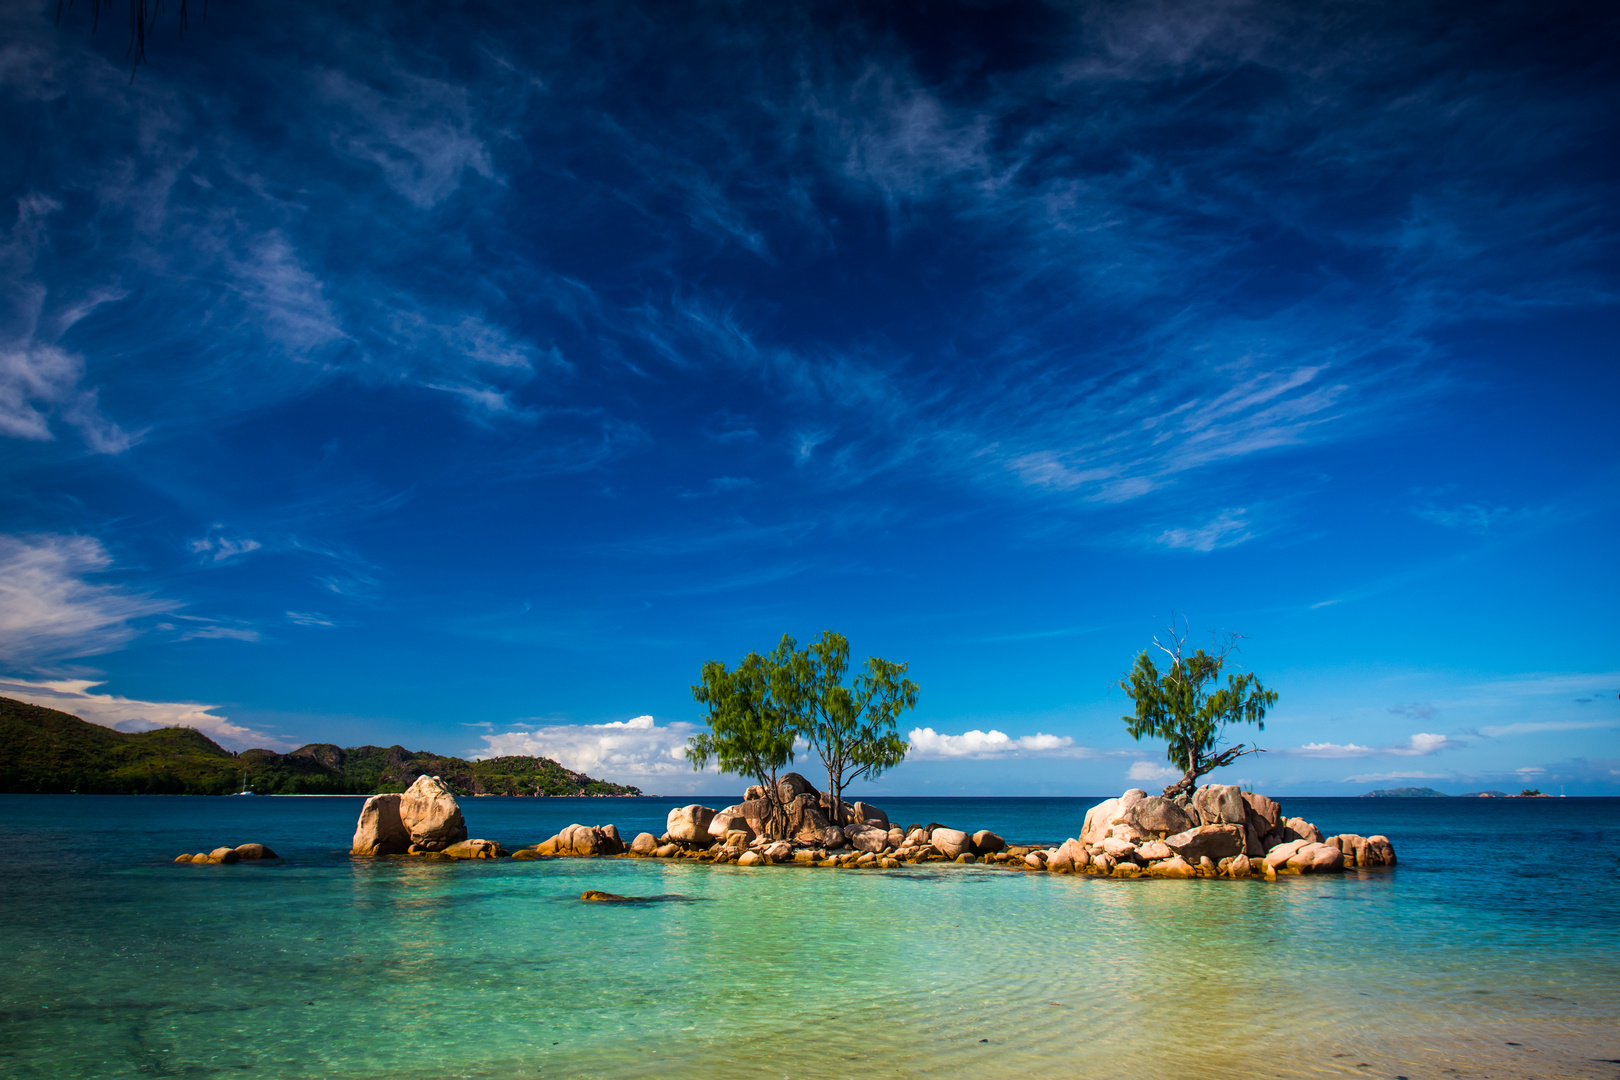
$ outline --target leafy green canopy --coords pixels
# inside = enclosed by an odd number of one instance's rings
[[[1156,738],[1165,741],[1167,759],[1185,775],[1164,790],[1167,797],[1192,788],[1200,776],[1228,764],[1247,753],[1260,752],[1240,744],[1224,751],[1220,747],[1223,726],[1252,723],[1263,731],[1265,714],[1277,699],[1277,693],[1264,687],[1254,673],[1227,673],[1224,687],[1218,681],[1236,645],[1230,638],[1213,654],[1199,649],[1185,656],[1183,634],[1166,647],[1155,638],[1155,646],[1169,657],[1169,666],[1161,672],[1146,649],[1137,656],[1133,669],[1120,684],[1136,705],[1136,715],[1121,717],[1133,739]]]
[[[707,707],[707,731],[691,738],[684,753],[695,769],[700,770],[714,759],[722,772],[755,777],[764,790],[774,836],[781,833],[776,771],[793,760],[795,736],[791,713],[782,705],[784,658],[792,653],[793,640],[785,636],[779,648],[768,657],[750,651],[732,672],[720,661],[710,660],[703,665],[700,684],[691,687],[695,701]]]
[[[695,699],[708,706],[707,731],[689,740],[687,757],[697,769],[716,759],[722,771],[758,778],[776,808],[776,770],[793,759],[795,740],[802,737],[821,759],[827,771],[831,816],[835,822],[842,819],[842,790],[860,777],[876,778],[903,760],[909,746],[894,728],[899,714],[917,704],[918,685],[904,676],[908,666],[870,656],[860,674],[846,685],[849,666],[848,639],[830,630],[801,650],[787,634],[768,658],[750,652],[733,672],[715,660],[704,664],[702,683],[692,688]]]

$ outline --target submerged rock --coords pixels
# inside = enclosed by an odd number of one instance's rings
[[[445,848],[439,854],[446,857],[458,859],[490,859],[508,856],[508,852],[497,843],[486,839],[470,839],[460,841]]]

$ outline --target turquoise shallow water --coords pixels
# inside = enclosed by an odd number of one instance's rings
[[[1612,940],[1620,921],[1620,800],[1284,800],[1324,830],[1390,834],[1402,860],[1395,870],[1266,882],[1098,880],[948,866],[890,872],[712,866],[639,860],[450,863],[418,860],[351,860],[345,853],[360,799],[0,796],[7,829],[0,836],[0,1077],[698,1077],[1619,1076],[1620,963]],[[617,823],[626,834],[659,824],[676,800],[474,800],[464,802],[472,833],[515,845],[538,841],[569,822]],[[1074,833],[1092,800],[885,800],[892,818],[994,828],[1015,840],[1054,840]],[[272,865],[172,866],[173,854],[252,840],[268,843],[287,858]],[[581,904],[584,889],[686,898],[635,906]]]

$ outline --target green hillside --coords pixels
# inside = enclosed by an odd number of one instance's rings
[[[640,795],[638,788],[596,780],[545,758],[518,756],[472,761],[394,746],[341,748],[331,744],[309,744],[285,755],[258,748],[233,754],[191,728],[163,728],[131,734],[92,724],[69,714],[0,697],[0,793],[225,794],[240,790],[245,776],[248,787],[257,794],[368,794],[405,790],[419,775],[440,775],[457,795],[528,795],[533,796]]]

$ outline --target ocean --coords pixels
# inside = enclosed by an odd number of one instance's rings
[[[942,865],[879,871],[721,866],[632,859],[466,862],[348,857],[359,798],[6,796],[0,808],[0,1074],[4,1077],[376,1078],[663,1077],[719,1078],[1060,1077],[1620,1077],[1620,799],[1281,799],[1284,809],[1334,833],[1388,834],[1401,860],[1395,869],[1256,881],[1122,881]],[[471,833],[517,848],[575,822],[658,832],[676,799],[476,799],[462,800]],[[1074,836],[1092,799],[883,799],[891,820],[992,828],[1016,843]],[[261,841],[285,857],[270,864],[172,865],[176,853]],[[635,905],[582,904],[585,889],[670,899]]]

